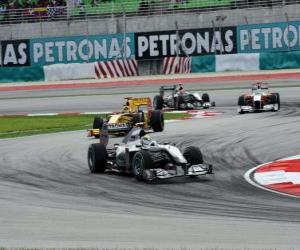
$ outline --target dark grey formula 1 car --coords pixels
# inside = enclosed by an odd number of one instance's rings
[[[203,163],[203,160],[201,152],[199,148],[191,146],[186,148],[182,153],[176,146],[168,144],[159,144],[151,139],[141,128],[134,128],[124,139],[122,144],[116,145],[112,148],[107,148],[108,136],[102,134],[100,137],[100,143],[95,143],[90,145],[88,151],[88,163],[91,173],[102,173],[108,170],[129,174],[133,174],[137,180],[146,180],[150,181],[156,179],[163,179],[181,176],[193,176],[211,174],[212,172],[212,166]]]
[[[198,92],[192,93],[188,92],[184,90],[182,84],[170,86],[160,86],[160,94],[155,96],[153,100],[153,105],[155,110],[160,110],[164,108],[168,108],[178,110],[182,110],[206,108],[214,107],[216,102],[210,102],[210,98],[208,94],[204,92],[201,96]],[[166,91],[171,91],[167,94]]]

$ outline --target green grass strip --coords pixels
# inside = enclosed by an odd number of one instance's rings
[[[91,128],[94,117],[94,115],[75,115],[70,115],[44,116],[35,116],[31,117],[25,116],[6,116],[0,117],[0,139],[42,134],[69,131],[82,130]],[[164,113],[165,120],[178,119],[192,116],[186,113]],[[105,119],[106,115],[100,115]]]

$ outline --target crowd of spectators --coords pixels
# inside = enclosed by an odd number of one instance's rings
[[[22,0],[0,0],[0,5],[2,9],[14,9],[33,8],[51,7],[62,6],[66,6],[66,0],[26,0],[28,1]]]
[[[38,17],[53,18],[58,15],[62,14],[65,10],[66,0],[22,0],[0,0],[0,21],[5,22],[3,21],[16,20],[21,20],[23,21],[27,19],[29,20],[33,17]]]
[[[115,14],[124,9],[124,5],[121,9],[119,5],[127,2],[126,0],[122,2],[119,0],[0,0],[0,22],[18,22],[31,21],[43,19],[57,20],[61,17],[70,16],[75,19],[104,14],[112,12],[112,7],[108,6],[105,2],[112,2],[117,11]],[[210,5],[211,2],[216,3],[221,7],[234,8],[263,7],[271,7],[275,5],[290,4],[300,3],[300,0],[218,0],[218,2],[209,0],[133,0],[130,6],[136,5],[136,7],[127,7],[130,5],[125,5],[125,11],[134,15],[149,15],[157,13],[166,13],[184,11],[187,9],[192,12],[208,8],[215,7]],[[67,3],[70,8],[67,14]]]

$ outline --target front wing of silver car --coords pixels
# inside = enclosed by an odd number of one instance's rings
[[[212,165],[202,164],[196,164],[198,165],[193,165],[188,167],[186,170],[181,166],[174,166],[168,169],[159,168],[147,169],[143,171],[143,177],[145,180],[164,179],[185,176],[196,176],[201,175],[212,174],[213,170]]]

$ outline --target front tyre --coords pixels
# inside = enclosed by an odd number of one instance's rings
[[[202,101],[205,102],[210,102],[210,98],[208,94],[207,93],[203,93],[202,96]]]
[[[135,153],[132,162],[132,170],[133,174],[139,182],[143,180],[143,174],[144,170],[149,169],[152,167],[152,160],[150,155],[149,152],[142,150]]]
[[[184,150],[183,155],[187,161],[188,163],[188,164],[192,165],[199,164],[203,164],[203,157],[201,152],[199,148],[194,146],[189,146]]]
[[[93,125],[93,129],[97,129],[101,130],[102,127],[104,122],[102,118],[98,116],[95,116],[94,118]],[[96,138],[99,138],[100,136],[100,134],[95,135]]]
[[[103,173],[105,170],[107,166],[107,156],[108,158],[107,152],[105,146],[99,143],[93,143],[95,144],[91,144],[88,149],[88,153],[87,157],[88,159],[88,163],[91,173]]]
[[[244,96],[242,95],[243,96],[239,96],[238,101],[238,106],[246,106],[246,101]]]
[[[280,94],[279,93],[275,93],[276,99],[278,106],[278,110],[280,110]]]

